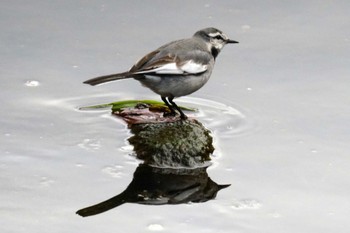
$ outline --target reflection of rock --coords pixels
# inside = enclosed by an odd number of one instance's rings
[[[134,150],[138,158],[144,160],[146,164],[157,166],[180,167],[188,167],[203,166],[203,162],[210,160],[209,156],[214,150],[212,143],[212,137],[209,135],[210,131],[205,128],[197,120],[187,120],[185,121],[181,121],[161,123],[150,123],[129,125],[130,129],[134,136],[130,137],[129,140],[130,144],[134,146]]]
[[[210,179],[206,171],[207,167],[203,167],[191,169],[181,168],[183,169],[163,168],[152,167],[147,165],[140,165],[134,173],[134,177],[132,181],[125,191],[112,198],[93,206],[82,209],[76,213],[82,216],[88,216],[98,214],[106,211],[125,203],[134,203],[155,205],[170,204],[176,204],[192,202],[204,202],[216,197],[217,193],[220,189],[228,187],[230,185],[219,185]]]
[[[154,109],[154,106],[142,104],[138,104],[131,108],[124,109],[119,106],[114,114],[120,117],[127,122],[133,136],[129,138],[130,145],[133,145],[136,156],[145,162],[138,167],[134,174],[134,178],[126,190],[116,196],[96,205],[79,210],[77,213],[82,216],[88,216],[98,214],[104,212],[127,202],[153,205],[170,204],[176,204],[192,202],[204,202],[216,197],[218,191],[223,188],[230,186],[228,185],[218,185],[209,178],[206,171],[208,164],[204,165],[206,161],[210,160],[210,155],[214,150],[210,133],[203,125],[196,120],[192,119],[184,120],[179,120],[179,117],[163,117],[163,110],[159,108]]]

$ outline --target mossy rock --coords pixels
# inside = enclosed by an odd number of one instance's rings
[[[210,131],[205,128],[199,121],[193,120],[182,120],[173,122],[159,123],[149,123],[129,125],[131,132],[134,136],[130,137],[129,140],[130,144],[133,145],[136,156],[140,159],[144,160],[146,164],[157,166],[182,167],[189,167],[202,166],[204,162],[210,160],[210,155],[214,150],[212,143],[213,139],[210,135]]]

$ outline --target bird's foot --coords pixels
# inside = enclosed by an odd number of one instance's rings
[[[186,120],[188,117],[184,114],[181,112],[182,114],[181,113],[180,117],[182,120]]]
[[[172,111],[170,112],[164,112],[163,115],[165,117],[172,117],[176,116],[176,112]]]
[[[177,115],[176,112],[164,112],[163,115],[163,117],[175,117]],[[185,120],[189,118],[184,114],[181,112],[180,115],[181,120]]]

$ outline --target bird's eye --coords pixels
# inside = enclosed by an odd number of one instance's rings
[[[215,36],[214,38],[219,40],[223,40],[223,37],[220,35]]]

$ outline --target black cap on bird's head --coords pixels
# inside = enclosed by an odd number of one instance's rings
[[[239,43],[238,41],[232,40],[227,37],[221,30],[211,27],[197,31],[194,35],[194,37],[198,37],[203,39],[207,41],[208,42],[215,41],[218,43],[224,44],[231,43]]]
[[[224,45],[229,44],[238,43],[238,41],[232,40],[227,37],[221,30],[211,27],[197,31],[193,36],[193,37],[198,38],[205,41],[207,44],[210,51],[214,58],[215,59],[221,50],[224,46]]]

